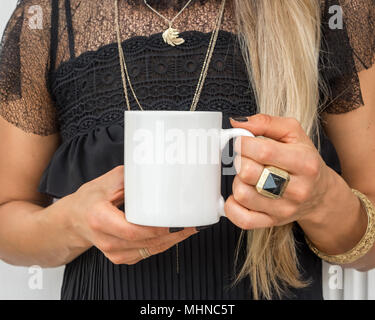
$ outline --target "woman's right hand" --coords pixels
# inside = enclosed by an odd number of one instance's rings
[[[83,185],[74,193],[64,200],[69,200],[71,212],[69,219],[73,234],[77,238],[87,247],[95,246],[104,253],[107,258],[115,264],[134,264],[143,259],[139,249],[146,248],[152,256],[165,251],[180,242],[186,239],[197,232],[195,228],[185,228],[184,230],[174,233],[169,233],[169,228],[151,227],[141,226],[129,223],[126,219],[125,213],[116,207],[123,203],[124,195],[124,166],[119,166],[102,176]]]

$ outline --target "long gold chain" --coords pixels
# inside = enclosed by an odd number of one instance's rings
[[[222,0],[219,13],[216,19],[215,24],[215,28],[210,39],[207,52],[205,58],[202,69],[195,92],[191,106],[190,111],[194,111],[196,110],[205,81],[216,44],[219,32],[223,17],[225,6],[226,0]],[[127,87],[127,83],[140,110],[144,110],[141,105],[138,98],[135,93],[129,74],[121,42],[121,37],[119,19],[119,15],[118,0],[114,0],[115,6],[115,17],[116,31],[120,63],[123,86],[125,98],[128,110],[132,110],[131,109]]]

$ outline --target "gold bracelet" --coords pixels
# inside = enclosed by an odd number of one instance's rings
[[[352,263],[356,261],[367,254],[374,245],[375,241],[375,207],[367,197],[363,194],[357,190],[353,189],[352,188],[352,192],[359,198],[365,209],[368,217],[368,223],[366,232],[362,238],[359,242],[354,248],[347,252],[342,254],[336,255],[328,255],[320,251],[313,245],[309,239],[305,236],[306,241],[311,250],[318,256],[322,259],[330,263],[339,265],[343,265]]]

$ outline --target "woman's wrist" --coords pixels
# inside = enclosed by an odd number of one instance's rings
[[[75,218],[77,215],[74,211],[73,200],[72,194],[59,200],[45,210],[47,210],[47,214],[43,213],[45,219],[42,218],[46,224],[53,224],[57,226],[56,235],[57,236],[61,237],[61,254],[65,264],[66,263],[74,259],[74,258],[88,249],[92,246],[90,242],[86,240],[75,226]]]
[[[69,210],[69,200],[63,199],[47,207],[42,207],[34,203],[23,201],[13,201],[0,206],[0,241],[1,247],[0,253],[1,259],[10,264],[27,266],[30,265],[39,265],[42,267],[55,267],[63,265],[71,261],[76,257],[88,249],[87,245],[76,233],[72,232]]]
[[[316,248],[329,255],[335,255],[344,253],[355,247],[362,238],[366,231],[367,227],[368,219],[366,211],[358,198],[352,191],[343,178],[334,171],[327,167],[327,190],[319,211],[310,214],[299,221],[298,222],[304,231],[309,240],[313,243]]]

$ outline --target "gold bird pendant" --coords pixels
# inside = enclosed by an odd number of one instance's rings
[[[182,44],[186,41],[184,39],[179,37],[179,32],[178,30],[171,27],[170,27],[165,31],[164,31],[162,35],[164,42],[172,46],[177,46]]]

